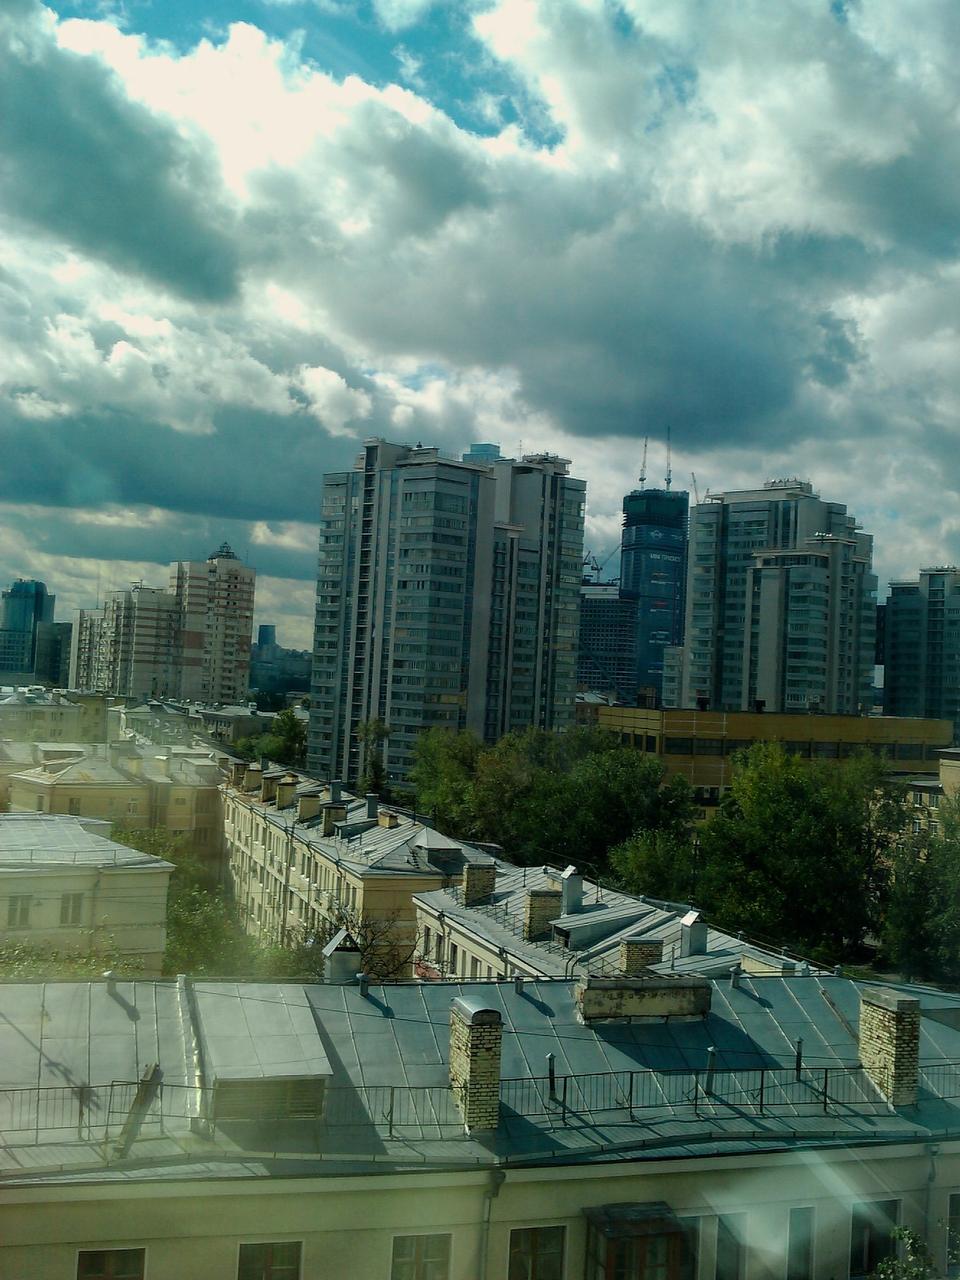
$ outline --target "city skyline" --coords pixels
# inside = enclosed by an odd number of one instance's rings
[[[547,450],[568,458],[589,487],[585,547],[601,557],[617,543],[621,497],[637,482],[643,436],[651,436],[650,478],[659,483],[665,430],[672,429],[674,484],[718,492],[796,475],[845,502],[875,534],[880,588],[927,565],[960,561],[960,526],[950,502],[960,488],[951,446],[960,391],[954,366],[957,193],[942,174],[952,172],[956,7],[934,1],[909,20],[889,0],[802,2],[706,14],[694,3],[595,5],[565,0],[310,2],[254,0],[205,5],[8,0],[0,17],[5,179],[0,201],[7,245],[0,337],[5,373],[0,389],[0,582],[26,577],[50,582],[65,620],[103,595],[226,538],[258,572],[258,620],[275,621],[290,647],[310,646],[320,476],[347,466],[365,437],[434,444],[455,457],[475,440],[499,442],[505,455]]]

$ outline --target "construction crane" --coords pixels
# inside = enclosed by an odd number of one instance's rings
[[[695,496],[696,504],[700,505],[700,499],[695,472],[691,471],[691,478]]]
[[[647,452],[648,446],[648,436],[644,436],[642,461],[639,479],[641,487],[645,486],[646,480]]]
[[[667,491],[671,490],[672,478],[672,469],[671,462],[672,458],[671,451],[671,430],[668,425],[667,432],[667,467],[665,481],[665,486]]]

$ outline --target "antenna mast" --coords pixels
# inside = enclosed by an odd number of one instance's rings
[[[667,468],[665,480],[665,486],[668,492],[671,488],[672,480],[671,449],[671,430],[668,425],[667,432]]]
[[[644,436],[642,461],[639,479],[641,487],[645,486],[646,480],[647,452],[648,444],[648,436]]]

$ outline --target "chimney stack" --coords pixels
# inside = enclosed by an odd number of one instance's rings
[[[464,864],[462,883],[463,906],[473,906],[490,900],[495,889],[496,873],[496,866],[492,864],[488,865],[469,863]]]
[[[297,815],[298,821],[303,822],[315,817],[320,812],[321,798],[319,792],[308,792],[298,796],[298,810]]]
[[[500,1073],[502,1038],[502,1020],[499,1012],[461,997],[452,1000],[449,1066],[450,1080],[467,1132],[497,1129],[500,1117]]]
[[[232,784],[235,788],[242,789],[247,765],[246,761],[233,761],[231,769],[231,780]]]
[[[707,948],[707,923],[700,918],[699,912],[691,910],[681,918],[680,957],[687,957],[706,954]]]
[[[365,797],[366,805],[366,813],[367,819],[377,819],[378,815],[379,801],[379,796],[375,793],[366,793]]]
[[[652,965],[661,962],[663,957],[663,940],[646,940],[628,938],[620,940],[619,949],[619,971],[629,977],[637,977]]]
[[[583,880],[575,866],[569,864],[561,875],[561,914],[566,915],[573,914],[582,910],[583,900]]]
[[[869,988],[860,991],[859,1056],[864,1070],[886,1099],[895,1107],[915,1105],[917,1098],[919,1063],[920,1011],[918,998],[903,995],[889,988]]]
[[[274,800],[277,791],[278,779],[275,777],[270,777],[265,773],[261,773],[261,779],[260,798],[262,803],[268,803]]]
[[[294,802],[298,779],[292,775],[288,775],[277,782],[275,795],[276,801],[276,806],[279,810]]]
[[[341,780],[331,780],[329,784],[330,802],[336,804],[341,801],[341,792],[342,784]]]
[[[709,980],[699,977],[647,973],[637,977],[617,976],[606,978],[588,976],[581,979],[575,993],[577,1009],[580,1020],[585,1023],[612,1021],[636,1021],[677,1017],[704,1017],[710,1010],[712,990]]]
[[[562,913],[562,890],[547,888],[528,889],[526,896],[523,929],[523,938],[528,941],[535,941],[549,938],[551,922]]]
[[[323,816],[322,831],[323,836],[330,836],[334,834],[334,827],[337,822],[345,821],[347,814],[347,806],[339,800],[335,802],[327,802],[321,806]]]

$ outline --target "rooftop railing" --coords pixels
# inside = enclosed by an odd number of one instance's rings
[[[508,1132],[513,1125],[594,1130],[599,1124],[652,1126],[663,1121],[791,1119],[829,1115],[839,1120],[890,1113],[888,1104],[861,1065],[792,1065],[668,1071],[636,1070],[504,1079],[500,1086],[501,1124]],[[254,1123],[271,1127],[288,1120],[297,1131],[309,1124],[322,1149],[325,1135],[347,1134],[360,1150],[388,1139],[431,1141],[463,1137],[463,1123],[456,1097],[448,1086],[363,1085],[326,1087],[321,1113],[295,1111],[295,1102],[282,1103],[275,1092],[244,1117],[218,1118],[216,1090],[160,1081],[151,1090],[137,1117],[137,1136],[146,1138],[181,1133],[200,1121],[215,1139],[217,1130]],[[62,1143],[72,1140],[102,1144],[105,1152],[125,1128],[143,1093],[142,1081],[115,1081],[98,1085],[76,1084],[49,1087],[0,1090],[0,1143],[11,1147]],[[960,1099],[960,1062],[942,1062],[920,1068],[919,1101]]]

